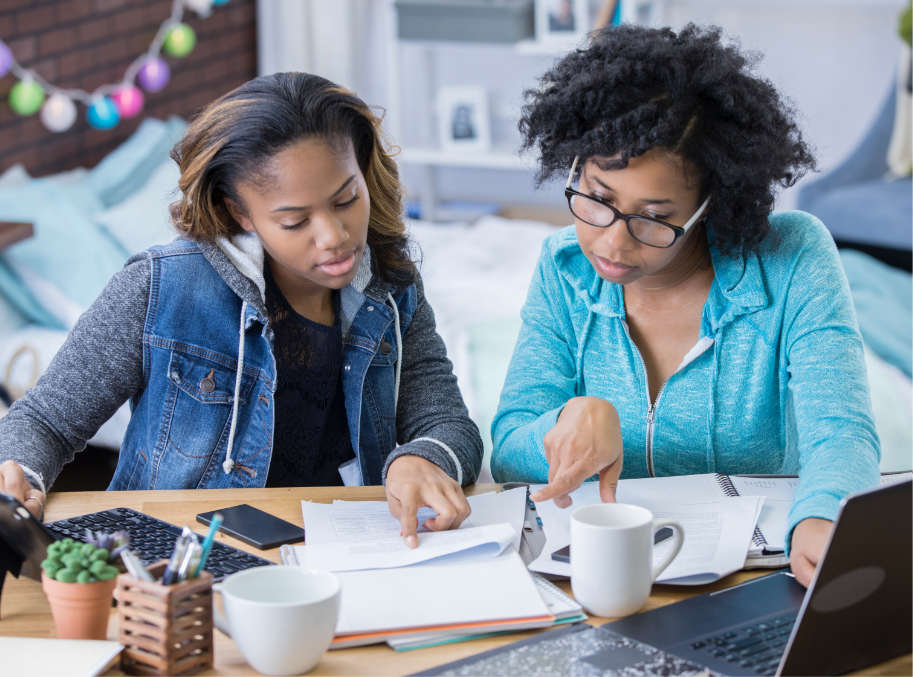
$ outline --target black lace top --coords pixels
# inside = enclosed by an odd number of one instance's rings
[[[277,388],[275,395],[273,450],[266,487],[337,486],[343,484],[338,469],[339,465],[354,457],[346,416],[341,369],[342,346],[338,292],[333,292],[334,326],[327,326],[311,321],[297,313],[290,305],[276,284],[267,266],[263,267],[266,284],[266,305],[274,335],[274,352],[277,370]]]

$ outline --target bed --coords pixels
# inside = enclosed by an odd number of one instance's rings
[[[0,256],[0,378],[14,394],[31,385],[65,340],[67,331],[130,255],[174,238],[165,210],[177,191],[177,170],[166,154],[185,126],[184,121],[174,118],[164,121],[148,118],[127,141],[91,170],[80,169],[42,178],[32,178],[19,166],[0,175],[0,220],[34,223],[35,236],[6,248]],[[472,223],[435,224],[413,220],[407,225],[421,253],[425,288],[470,413],[481,431],[487,452],[482,481],[489,481],[490,427],[520,324],[519,314],[543,239],[556,230],[544,223],[486,216]],[[866,346],[866,359],[877,428],[883,444],[882,470],[910,469],[913,446],[913,385],[910,381],[913,337],[913,289],[910,274],[880,262],[861,252],[841,251]],[[131,414],[125,405],[91,442],[117,451]]]

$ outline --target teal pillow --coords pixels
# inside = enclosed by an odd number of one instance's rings
[[[92,222],[90,215],[103,208],[100,199],[85,188],[83,183],[62,184],[41,180],[33,180],[24,185],[0,188],[0,220],[31,222],[34,226],[35,236],[5,250],[0,258],[6,265],[0,266],[0,291],[30,320],[46,326],[60,328],[60,323],[48,318],[56,314],[26,286],[10,264],[24,266],[51,284],[78,306],[85,309],[95,300],[113,274],[123,266],[128,256],[124,249],[108,236]]]
[[[146,118],[140,125],[130,138],[109,154],[91,171],[85,182],[86,187],[101,200],[102,209],[115,205],[128,197],[145,185],[159,165],[167,159],[172,148],[181,137],[187,125],[186,121],[173,115],[165,122],[152,118]]]

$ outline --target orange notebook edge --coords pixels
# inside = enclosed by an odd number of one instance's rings
[[[519,623],[554,622],[557,617],[550,615],[508,619],[494,621],[472,622],[453,624],[432,625],[405,629],[356,634],[340,635],[334,638],[333,643],[338,643],[362,640],[377,639],[403,635],[471,628],[495,628],[499,626],[510,625]]]

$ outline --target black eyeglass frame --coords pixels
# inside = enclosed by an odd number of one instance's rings
[[[695,224],[708,205],[710,200],[709,194],[698,210],[684,226],[678,226],[656,219],[634,214],[624,214],[600,198],[584,194],[571,188],[574,175],[580,156],[576,156],[571,168],[565,190],[565,195],[568,201],[569,209],[575,217],[591,226],[599,228],[608,228],[620,219],[624,221],[629,232],[633,238],[644,245],[656,248],[669,248]],[[668,245],[658,245],[645,242],[637,237],[631,228],[630,221],[634,218],[664,226],[672,230],[675,238]],[[572,205],[572,200],[575,195],[585,199],[593,201],[611,210],[615,218],[609,223],[604,225],[594,224],[577,215],[574,211]]]

